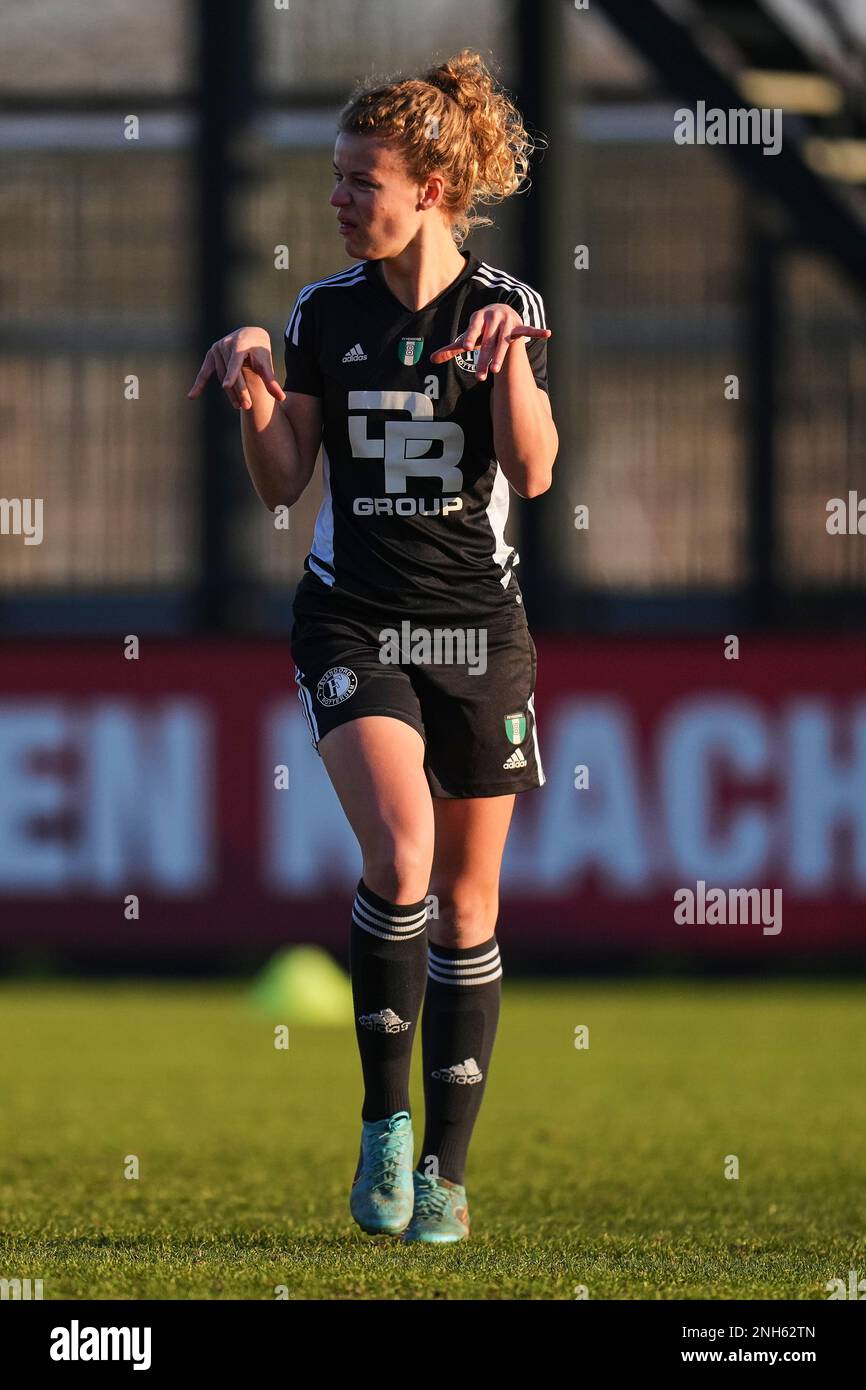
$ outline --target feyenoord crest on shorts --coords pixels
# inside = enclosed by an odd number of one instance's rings
[[[403,366],[414,366],[420,361],[424,338],[401,338],[398,347],[398,358]]]
[[[349,698],[356,690],[358,683],[356,673],[349,668],[341,666],[331,668],[323,674],[317,685],[317,699],[322,706],[331,707],[341,703]]]
[[[513,745],[520,745],[526,737],[526,718],[525,713],[518,712],[505,715],[505,721],[506,736]]]

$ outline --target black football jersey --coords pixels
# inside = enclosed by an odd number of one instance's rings
[[[300,290],[285,331],[285,390],[322,398],[323,498],[297,598],[325,586],[349,608],[370,616],[440,617],[454,622],[456,613],[487,617],[520,601],[515,569],[519,556],[505,536],[511,488],[495,456],[490,397],[496,377],[475,380],[477,349],[435,366],[429,355],[460,336],[474,311],[496,301],[513,305],[526,325],[546,327],[543,303],[538,291],[464,250],[464,271],[433,300],[417,312],[406,308],[388,288],[380,260],[365,260]],[[545,339],[527,339],[527,352],[537,385],[547,391],[547,347]]]

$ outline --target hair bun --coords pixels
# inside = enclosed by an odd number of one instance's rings
[[[528,186],[529,157],[536,146],[508,92],[497,82],[480,53],[466,47],[416,77],[361,83],[339,116],[339,132],[395,139],[412,182],[421,183],[435,170],[443,175],[446,190],[441,209],[458,246],[473,228],[492,224],[491,219],[475,212],[478,204],[495,204]],[[428,123],[433,112],[441,123],[433,138]],[[453,107],[432,96],[434,90],[449,99]]]
[[[460,104],[461,86],[459,79],[446,67],[441,67],[431,71],[426,80],[432,85],[438,88]]]
[[[447,94],[466,112],[472,112],[488,103],[494,94],[494,81],[481,56],[477,51],[468,48],[462,50],[443,63],[429,71],[426,80]]]

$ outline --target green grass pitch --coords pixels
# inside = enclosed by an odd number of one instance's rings
[[[366,1237],[351,1224],[347,1200],[360,1134],[360,1073],[351,1029],[291,1027],[289,1050],[275,1049],[272,1021],[253,1012],[240,985],[6,983],[0,989],[4,1042],[0,1064],[0,1277],[43,1279],[44,1298],[273,1299],[282,1285],[290,1298],[573,1299],[582,1285],[591,1299],[824,1299],[826,1280],[866,1272],[864,1161],[866,1066],[863,983],[574,982],[506,982],[498,1040],[467,1175],[473,1236],[461,1245],[437,1249]],[[413,1073],[416,1151],[422,1138],[419,1048]],[[589,1025],[589,1050],[574,1049],[575,1026]],[[140,1160],[138,1180],[123,1177],[127,1154]],[[727,1154],[739,1158],[739,1180],[724,1177]]]

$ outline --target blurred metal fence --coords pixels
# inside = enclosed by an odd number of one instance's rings
[[[577,12],[567,0],[404,3],[400,0],[320,0],[279,10],[267,0],[240,11],[221,2],[143,7],[117,0],[71,15],[58,0],[40,25],[17,11],[0,62],[0,244],[3,250],[0,397],[4,434],[0,496],[44,498],[45,538],[39,546],[0,536],[0,619],[7,631],[102,630],[287,629],[291,594],[306,552],[322,485],[317,477],[281,532],[246,482],[236,414],[214,387],[205,402],[188,403],[185,394],[211,338],[244,322],[270,330],[279,372],[284,324],[300,285],[344,265],[328,203],[334,119],[353,81],[370,71],[417,70],[467,44],[491,55],[533,125],[551,141],[534,172],[534,191],[492,212],[497,225],[472,237],[473,250],[542,289],[553,334],[549,350],[552,397],[562,443],[553,490],[533,505],[514,501],[511,523],[535,627],[711,625],[728,613],[775,622],[861,622],[866,573],[863,538],[827,535],[825,502],[863,483],[862,446],[866,391],[862,305],[828,260],[755,234],[757,201],[713,151],[677,147],[670,138],[673,103],[659,92],[652,73],[596,12]],[[772,466],[762,480],[762,450],[770,452],[753,370],[767,340],[774,359]],[[589,529],[574,529],[577,505],[589,506]],[[289,269],[275,269],[275,247],[289,246]],[[575,269],[574,248],[589,248],[589,269]],[[729,374],[740,379],[740,399],[725,399]],[[139,118],[138,139],[125,139],[130,114]]]

